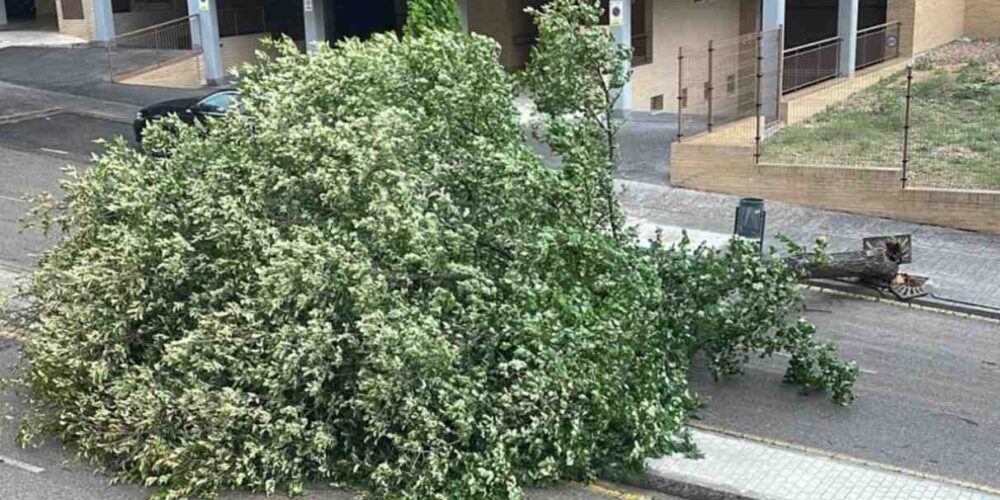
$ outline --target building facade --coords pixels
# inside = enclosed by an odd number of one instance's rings
[[[633,76],[627,96],[628,108],[641,111],[672,111],[683,105],[687,94],[701,91],[678,85],[683,56],[705,52],[710,41],[718,47],[718,57],[724,57],[722,47],[763,31],[780,30],[786,70],[783,85],[786,90],[827,78],[851,76],[855,70],[890,56],[911,56],[966,35],[981,37],[1000,37],[1000,0],[623,0],[625,23],[613,31],[620,42],[633,47]],[[222,81],[226,68],[250,59],[262,36],[288,35],[306,49],[319,42],[401,30],[406,18],[406,0],[99,0],[0,0],[0,11],[6,11],[3,3],[25,5],[32,2],[38,15],[56,15],[59,31],[99,43],[109,43],[126,33],[197,14],[198,26],[192,25],[192,42],[202,50],[203,78],[209,82]],[[495,38],[501,46],[501,62],[512,70],[524,65],[537,33],[524,8],[541,6],[545,0],[456,0],[465,29]],[[720,87],[738,97],[746,69],[755,63],[743,52],[727,74],[715,75]]]

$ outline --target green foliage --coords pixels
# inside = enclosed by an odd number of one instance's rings
[[[520,498],[523,485],[641,470],[646,457],[693,450],[684,425],[698,401],[686,388],[691,358],[704,351],[719,374],[735,373],[750,354],[786,351],[794,357],[787,378],[810,388],[830,388],[836,401],[848,402],[855,369],[836,360],[831,348],[813,343],[811,327],[799,321],[797,277],[779,261],[763,262],[739,240],[727,250],[643,247],[626,227],[610,186],[615,126],[609,110],[627,52],[606,49],[606,34],[593,24],[595,8],[561,0],[539,17],[541,40],[525,81],[548,117],[545,135],[568,166],[552,171],[526,146],[513,98],[519,87],[497,62],[497,44],[487,38],[437,30],[403,40],[383,34],[363,43],[352,39],[307,57],[287,41],[241,76],[242,110],[199,127],[175,121],[149,127],[144,147],[167,154],[150,156],[118,142],[64,186],[65,197],[40,206],[42,224],[63,230],[63,240],[44,256],[26,291],[23,383],[36,400],[23,437],[55,434],[123,479],[156,486],[161,498],[206,497],[228,488],[297,493],[310,481],[355,484],[382,498]],[[578,93],[578,100],[557,98],[557,90]],[[578,60],[567,64],[545,50]]]
[[[851,389],[858,376],[856,365],[838,361],[835,347],[812,340],[816,328],[802,318],[803,303],[799,285],[800,275],[774,254],[771,259],[761,260],[755,243],[735,238],[725,250],[718,250],[703,246],[691,248],[686,238],[678,247],[665,248],[655,240],[650,251],[657,261],[671,330],[683,337],[689,357],[704,354],[716,377],[739,374],[751,355],[770,356],[778,352],[788,353],[792,359],[784,380],[802,385],[806,389],[828,389],[836,403],[847,404],[855,399]]]
[[[457,10],[455,0],[408,0],[407,9],[407,19],[404,29],[404,34],[409,37],[421,35],[438,30],[461,31],[461,24]]]

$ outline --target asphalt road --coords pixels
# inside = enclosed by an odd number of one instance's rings
[[[0,125],[0,262],[19,267],[29,267],[41,252],[55,240],[43,236],[39,230],[23,230],[21,222],[32,206],[26,199],[45,192],[60,196],[59,180],[63,177],[63,168],[71,165],[82,169],[93,154],[103,147],[94,141],[100,139],[110,140],[117,136],[132,137],[129,124],[68,113],[53,116]]]
[[[702,422],[710,425],[903,467],[928,473],[1000,488],[1000,324],[810,292],[808,296],[808,317],[818,325],[821,337],[838,342],[845,358],[857,361],[862,371],[857,388],[859,399],[850,407],[833,406],[826,394],[801,395],[796,387],[780,382],[788,359],[754,360],[746,375],[714,382],[703,365],[692,373],[692,387],[709,401],[701,413]]]

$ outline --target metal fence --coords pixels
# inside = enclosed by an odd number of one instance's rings
[[[969,46],[945,47],[942,58],[922,57],[915,66],[878,65],[899,56],[898,39],[900,24],[893,22],[860,31],[856,64],[864,69],[847,78],[839,78],[840,38],[829,39],[783,51],[781,30],[751,34],[727,40],[709,42],[703,47],[684,47],[678,52],[677,93],[677,125],[679,142],[704,132],[713,133],[714,143],[752,145],[755,164],[897,169],[902,188],[915,187],[1000,191],[1000,41],[984,48],[987,42],[966,42]],[[809,91],[792,93],[808,86]]]
[[[900,56],[900,49],[899,45],[901,22],[897,21],[867,28],[858,31],[857,40],[856,68],[860,69],[875,65],[890,59]]]
[[[991,65],[973,61],[956,68],[952,67],[947,70],[936,68],[909,69],[909,107],[904,146],[903,178],[905,186],[1000,191],[1000,64]]]
[[[786,123],[779,129],[765,135],[756,146],[758,161],[767,164],[833,166],[843,168],[883,168],[898,169],[902,187],[913,187],[1000,191],[1000,71],[994,66],[967,61],[963,66],[916,68],[911,66],[891,74],[878,72],[832,83],[796,100],[787,107]]]
[[[839,63],[842,47],[842,40],[838,37],[834,37],[791,48],[783,51],[783,93],[789,93],[828,80],[836,78],[839,73]]]
[[[785,113],[781,127],[762,138],[758,146],[758,158],[763,162],[775,164],[857,167],[897,167],[901,165],[901,158],[906,88],[904,74],[886,75],[878,71],[845,79],[838,79],[818,84],[805,93],[801,93],[790,99],[786,98]]]
[[[678,50],[677,94],[678,139],[704,132],[714,132],[725,126],[727,133],[751,139],[758,133],[755,116],[765,116],[763,126],[776,123],[779,112],[779,75],[781,62],[778,56],[782,35],[781,30],[770,30],[717,41],[713,40],[701,47],[683,47]]]
[[[193,41],[192,32],[199,30],[199,16],[195,14],[144,28],[118,36],[108,44],[108,59],[110,79],[116,82],[136,74],[167,64],[197,55],[201,50]]]

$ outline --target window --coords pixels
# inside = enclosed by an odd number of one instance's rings
[[[653,46],[652,5],[654,0],[631,0],[632,4],[631,17],[631,43],[633,50],[632,66],[636,66],[651,63],[653,58]]]
[[[61,0],[62,12],[62,18],[68,20],[80,20],[84,19],[83,11],[82,0]]]
[[[663,111],[664,107],[664,96],[661,94],[652,97],[650,101],[650,111]]]
[[[198,109],[206,113],[221,114],[225,113],[230,107],[237,96],[237,92],[221,92],[210,95],[197,104]]]

